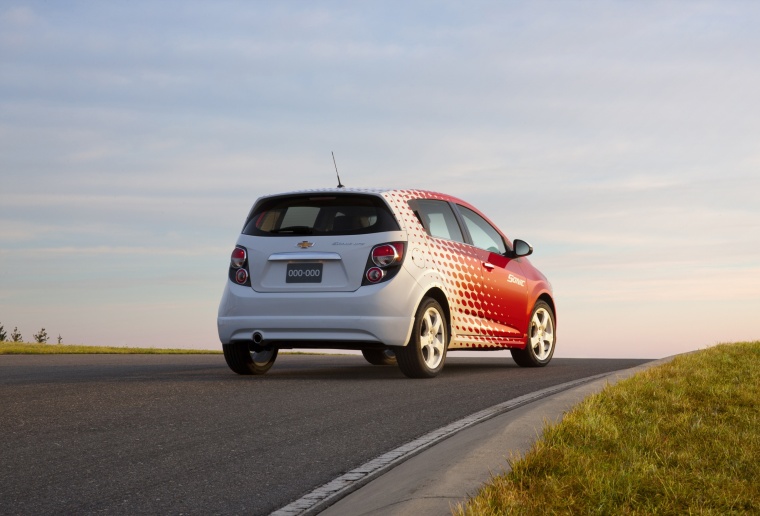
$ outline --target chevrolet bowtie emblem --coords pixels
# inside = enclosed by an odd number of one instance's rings
[[[303,241],[299,243],[298,242],[297,246],[302,249],[306,249],[312,247],[314,244],[310,242],[306,241]]]

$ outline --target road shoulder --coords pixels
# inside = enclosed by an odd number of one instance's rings
[[[437,515],[450,513],[452,507],[474,494],[493,475],[508,471],[510,455],[525,454],[540,435],[545,422],[553,423],[561,420],[562,416],[585,398],[602,390],[606,387],[646,369],[671,361],[673,356],[634,368],[612,373],[594,381],[550,396],[515,409],[461,431],[406,461],[342,499],[321,513],[326,516],[349,515],[394,515],[398,514]]]

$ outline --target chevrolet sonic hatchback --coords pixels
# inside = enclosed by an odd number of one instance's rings
[[[556,335],[555,305],[550,283],[527,259],[533,248],[523,240],[511,241],[474,207],[459,199],[443,194],[417,190],[368,190],[341,188],[280,194],[258,198],[249,214],[231,256],[228,279],[218,311],[218,331],[228,366],[238,374],[264,374],[270,369],[280,349],[299,348],[359,349],[370,364],[381,365],[397,364],[408,377],[434,377],[443,369],[447,351],[509,349],[517,365],[529,367],[545,366],[553,357]]]

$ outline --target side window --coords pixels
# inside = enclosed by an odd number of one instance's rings
[[[506,252],[506,247],[503,239],[496,229],[478,214],[465,207],[458,205],[458,208],[472,239],[474,246],[494,253],[503,254]]]
[[[410,206],[430,236],[460,242],[465,242],[456,217],[450,205],[445,201],[421,199],[409,201]]]

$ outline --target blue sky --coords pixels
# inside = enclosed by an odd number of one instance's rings
[[[41,328],[68,343],[217,349],[215,321],[230,252],[250,205],[260,195],[295,189],[336,185],[330,151],[334,150],[345,185],[433,189],[456,195],[480,207],[508,234],[534,244],[533,262],[553,281],[559,308],[557,357],[661,357],[726,341],[760,339],[760,11],[758,2],[640,2],[13,2],[0,2],[0,322],[8,331],[17,326],[27,341]]]

